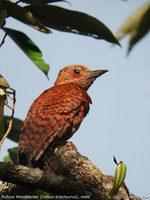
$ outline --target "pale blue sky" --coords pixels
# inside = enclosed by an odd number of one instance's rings
[[[43,75],[9,38],[6,39],[6,43],[0,50],[0,71],[5,77],[13,88],[17,90],[17,98],[15,116],[19,118],[24,119],[28,109],[35,98],[44,90],[53,84],[57,76],[59,70],[64,66],[72,64],[83,64],[88,66],[92,69],[109,69],[109,72],[97,80],[88,91],[93,101],[89,114],[83,122],[77,133],[73,136],[72,140],[82,154],[87,156],[91,160],[100,168],[109,174],[113,175],[115,169],[115,165],[112,159],[115,155],[118,160],[122,160],[126,163],[128,170],[126,178],[126,183],[130,191],[142,197],[150,198],[150,127],[149,121],[150,117],[150,58],[149,54],[150,50],[150,35],[147,35],[144,39],[139,42],[127,58],[126,55],[128,37],[121,42],[122,49],[116,46],[113,49],[110,44],[103,40],[97,40],[93,38],[64,33],[53,30],[53,34],[47,35],[38,32],[14,20],[9,19],[7,26],[20,29],[25,32],[38,44],[42,51],[46,62],[50,63],[51,67],[49,74],[50,82]],[[70,0],[72,7],[64,3],[57,3],[69,9],[80,10],[96,17],[103,22],[115,33],[123,21],[135,10],[147,1],[143,0],[132,0],[128,1],[114,0]],[[1,159],[6,153],[7,149],[16,145],[12,142],[6,140],[2,148]],[[0,38],[2,34],[0,31]]]

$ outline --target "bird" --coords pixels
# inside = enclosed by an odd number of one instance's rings
[[[32,104],[22,125],[20,131],[20,135],[18,153],[18,163],[27,166],[43,168],[44,162],[53,151],[60,145],[64,143],[74,135],[74,134],[79,128],[84,118],[85,118],[89,111],[92,101],[87,91],[88,89],[97,78],[107,72],[109,70],[91,70],[86,66],[78,64],[74,64],[65,67],[60,71],[56,80],[53,86],[43,92],[40,96],[36,98]]]

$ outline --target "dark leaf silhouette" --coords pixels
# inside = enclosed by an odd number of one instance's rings
[[[107,41],[116,44],[120,45],[119,44],[117,40],[110,30],[101,22],[95,18],[91,16],[81,12],[69,10],[57,6],[47,5],[34,5],[30,6],[25,7],[34,14],[33,15],[37,17],[44,25],[60,31],[69,32],[93,37],[97,39],[103,39]]]
[[[26,10],[25,8],[8,1],[6,1],[7,13],[10,16],[22,22],[27,24],[40,31],[45,33],[49,33],[51,31],[49,30],[41,23],[39,19],[38,19],[34,16],[33,15],[31,12]]]
[[[37,5],[50,3],[59,2],[65,2],[65,0],[21,0],[21,1],[26,3],[29,4]]]
[[[5,9],[1,9],[0,7],[0,28],[3,27],[4,23],[5,23],[5,19],[7,15],[7,10]]]

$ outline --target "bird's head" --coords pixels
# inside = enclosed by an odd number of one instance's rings
[[[71,65],[64,68],[59,72],[58,77],[55,83],[55,85],[60,85],[70,83],[74,83],[79,85],[83,88],[87,90],[97,77],[101,76],[103,74],[109,70],[96,70],[92,71],[85,66],[81,65]]]

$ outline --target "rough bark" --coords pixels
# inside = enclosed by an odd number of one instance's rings
[[[7,163],[0,162],[0,195],[23,194],[29,194],[29,191],[36,188],[41,189],[55,195],[61,195],[61,199],[66,199],[66,196],[78,199],[82,199],[84,198],[94,200],[104,200],[109,193],[113,185],[113,177],[108,175],[100,170],[93,164],[91,162],[88,158],[83,156],[76,150],[75,146],[71,143],[67,144],[55,150],[55,155],[59,161],[60,164],[56,174],[52,174],[48,176],[45,172],[39,169],[35,169],[19,165],[15,165]],[[127,188],[123,185],[120,189],[116,199],[125,200],[129,199],[136,200],[141,199],[137,197],[128,192]]]

